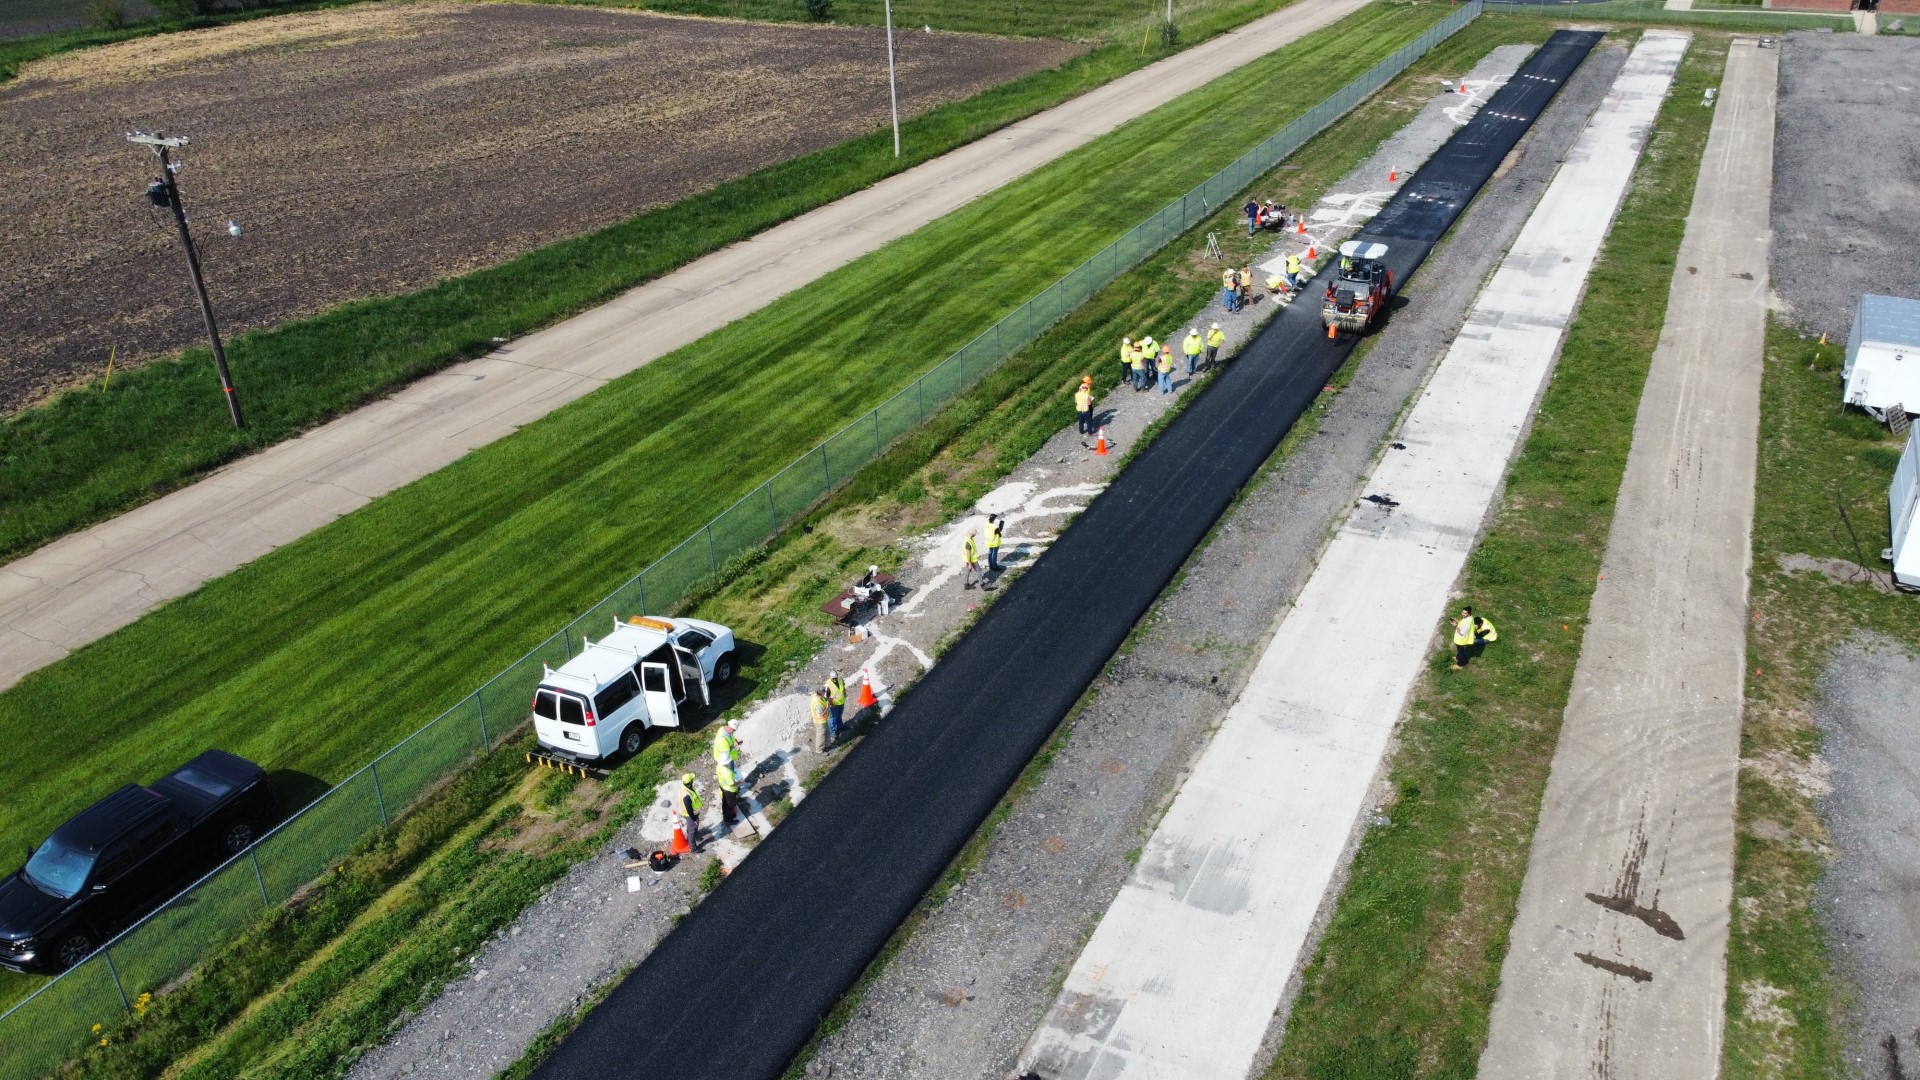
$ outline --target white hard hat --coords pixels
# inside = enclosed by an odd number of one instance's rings
[[[1189,334],[1194,335],[1198,333],[1197,327],[1190,327]]]
[[[739,723],[735,720],[728,720],[725,724],[725,729],[729,732],[736,731]]]
[[[1220,328],[1220,324],[1216,322],[1211,324],[1211,328],[1216,330]]]
[[[1130,343],[1132,340],[1130,336],[1123,336],[1123,343]]]
[[[878,568],[877,564],[870,564],[869,569],[869,573],[878,573]]]

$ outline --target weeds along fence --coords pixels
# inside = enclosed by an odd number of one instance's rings
[[[1485,0],[1489,14],[1497,13],[1558,19],[1577,18],[1588,21],[1626,20],[1717,29],[1729,29],[1782,34],[1795,29],[1829,29],[1848,33],[1854,29],[1851,17],[1845,14],[1794,13],[1762,10],[1759,5],[1719,4],[1698,0],[1693,8],[1682,10],[1665,8],[1665,0],[1620,0],[1544,2],[1540,0]]]
[[[583,634],[609,631],[616,615],[669,610],[738,555],[753,549],[883,453],[886,448],[1108,284],[1224,205],[1310,139],[1479,14],[1481,0],[1471,0],[1410,43],[1082,264],[895,395],[801,457],[463,700],[355,773],[93,955],[0,1016],[1,1078],[37,1076],[98,1038],[92,1026],[134,1010],[142,995],[167,985],[315,879],[429,788],[496,746],[503,734],[522,723],[545,666],[562,664],[579,649]]]

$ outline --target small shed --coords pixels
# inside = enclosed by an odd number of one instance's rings
[[[1920,413],[1920,300],[1868,294],[1862,296],[1850,330],[1843,373],[1844,402],[1862,407],[1878,419],[1885,420],[1892,407],[1899,406],[1908,414]]]
[[[1892,563],[1893,579],[1896,585],[1911,589],[1920,589],[1920,520],[1916,520],[1920,515],[1920,424],[1912,427],[1890,488],[1889,500],[1892,546],[1884,556]]]

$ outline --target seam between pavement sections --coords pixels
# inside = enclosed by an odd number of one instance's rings
[[[1595,1074],[1617,1079],[1716,1076],[1721,1054],[1746,628],[1746,607],[1766,311],[1777,52],[1738,38],[1732,45],[1672,283],[1668,311],[1643,394],[1616,511],[1534,840],[1479,1074],[1489,1080]]]
[[[1368,0],[1298,0],[1297,3],[696,261],[602,305],[482,357],[417,380],[395,394],[220,470],[204,480],[24,556],[0,580],[0,688],[131,622],[160,601],[178,597],[472,451],[883,246],[1204,84],[1348,16]],[[315,486],[350,479],[340,497],[309,501]],[[126,585],[121,569],[156,583],[146,591]]]
[[[1378,773],[1391,733],[1433,638],[1433,628],[1492,502],[1558,350],[1561,338],[1689,38],[1649,31],[1637,46],[1408,416],[1398,439],[1409,448],[1383,460],[1368,487],[1388,503],[1365,503],[1344,523],[1144,851],[1134,874],[1103,918],[1021,1060],[1022,1070],[1053,1079],[1132,1076],[1216,1078],[1245,1075],[1303,953],[1311,926]]]

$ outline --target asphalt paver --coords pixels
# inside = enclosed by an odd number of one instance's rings
[[[1278,318],[1152,442],[1058,539],[1050,554],[1010,588],[865,742],[555,1050],[534,1075],[554,1078],[628,1075],[636,1064],[671,1061],[678,1077],[776,1078],[996,805],[1205,535],[1353,348],[1351,335],[1329,340],[1309,304]],[[1388,262],[1398,281],[1409,275],[1601,36],[1595,31],[1558,31],[1512,81],[1454,139],[1470,138],[1480,151],[1429,162],[1394,199],[1453,200],[1452,214],[1392,217],[1394,231],[1362,234],[1392,241]]]

